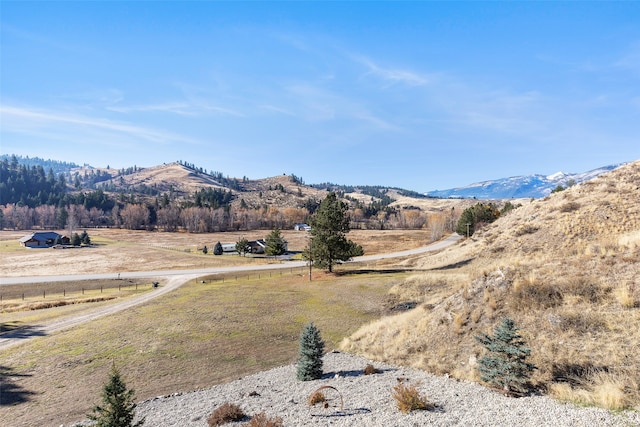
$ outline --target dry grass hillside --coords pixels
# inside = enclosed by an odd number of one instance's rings
[[[206,174],[198,173],[177,163],[170,163],[152,167],[142,168],[135,173],[122,176],[122,182],[116,182],[116,185],[136,187],[143,185],[154,188],[162,192],[173,192],[183,196],[188,196],[193,194],[197,190],[204,188],[225,188],[210,176]],[[119,181],[117,177],[113,180]]]
[[[489,333],[505,315],[515,320],[532,351],[531,360],[537,367],[532,381],[544,392],[556,398],[613,408],[640,408],[640,161],[636,161],[598,178],[542,199],[530,201],[475,234],[460,245],[435,255],[407,260],[405,264],[424,270],[389,291],[399,301],[410,301],[418,303],[416,308],[397,315],[386,317],[363,327],[341,344],[344,349],[357,352],[371,358],[417,367],[441,374],[447,373],[459,378],[478,380],[476,361],[484,352],[473,338],[481,332]]]
[[[328,194],[327,190],[315,188],[296,181],[291,175],[281,175],[258,179],[230,179],[237,184],[231,188],[207,174],[178,163],[169,163],[151,167],[139,168],[134,172],[119,176],[118,170],[100,168],[99,172],[109,174],[113,177],[109,184],[120,190],[135,191],[145,187],[183,199],[191,199],[196,191],[207,188],[221,189],[227,191],[231,191],[234,196],[232,204],[236,209],[242,206],[258,209],[267,206],[279,209],[300,208],[310,199],[321,200]],[[449,199],[417,198],[405,196],[395,189],[388,189],[386,194],[395,200],[390,206],[400,208],[416,208],[429,212],[445,212],[455,207],[457,211],[461,211],[477,202],[470,199]],[[363,193],[356,191],[345,195],[366,204],[379,199]],[[81,176],[90,171],[86,166],[75,171]],[[138,194],[142,199],[151,197],[143,194]]]
[[[281,208],[296,208],[302,206],[307,199],[312,198],[319,200],[323,199],[327,195],[327,191],[323,190],[319,190],[302,184],[296,183],[292,177],[287,175],[281,175],[262,179],[245,181],[241,184],[243,192],[237,194],[237,199],[232,203],[236,205],[240,204],[242,199],[250,207],[256,208],[261,207],[266,205]]]

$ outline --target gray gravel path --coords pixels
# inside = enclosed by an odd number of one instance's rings
[[[422,371],[383,364],[345,353],[329,353],[324,358],[324,376],[321,380],[302,382],[295,379],[295,365],[289,365],[262,372],[204,390],[159,397],[138,404],[137,415],[146,417],[145,426],[163,427],[207,426],[207,418],[215,408],[226,402],[238,404],[249,415],[264,411],[270,417],[281,416],[285,426],[370,426],[375,427],[412,426],[575,426],[640,426],[640,412],[627,411],[614,413],[603,409],[588,407],[579,407],[540,396],[509,398],[475,383],[434,376]],[[432,411],[418,411],[407,414],[399,412],[391,395],[392,387],[398,383],[398,377],[420,385],[417,389],[438,406]],[[343,408],[327,409],[309,407],[306,397],[323,385],[335,387],[343,396]],[[363,375],[362,370],[369,362],[381,370],[381,374]],[[230,426],[243,424],[231,422]]]

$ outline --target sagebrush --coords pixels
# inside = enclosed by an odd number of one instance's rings
[[[207,422],[210,427],[214,427],[218,426],[234,421],[241,421],[246,416],[240,406],[236,404],[232,403],[226,402],[214,410],[207,420]]]
[[[265,412],[261,412],[256,414],[251,417],[250,421],[244,424],[245,427],[284,427],[283,421],[281,417],[268,417]]]
[[[425,396],[421,395],[417,389],[415,384],[406,384],[403,382],[399,382],[393,389],[392,396],[396,401],[398,409],[405,414],[415,410],[430,410],[435,408],[435,405],[429,401]]]

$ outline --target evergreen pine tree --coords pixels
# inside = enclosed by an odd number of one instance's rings
[[[299,359],[297,365],[297,379],[301,381],[306,381],[320,379],[322,375],[322,367],[323,363],[322,358],[324,351],[324,342],[321,338],[319,331],[312,322],[305,326],[301,334],[299,344]]]
[[[93,414],[88,415],[89,419],[96,422],[94,427],[138,427],[144,425],[144,419],[139,420],[137,423],[133,424],[133,420],[135,415],[134,390],[128,390],[124,382],[121,377],[119,370],[113,365],[109,380],[105,385],[102,392],[103,406],[96,405],[93,410]]]
[[[76,234],[78,233],[73,233],[73,234],[70,241],[71,245],[76,246],[80,246],[81,244],[81,240],[80,235]]]
[[[496,326],[491,337],[485,333],[475,337],[476,341],[482,344],[489,352],[478,361],[478,369],[481,375],[481,380],[503,389],[507,392],[524,392],[531,373],[536,367],[525,360],[530,354],[530,349],[526,347],[513,320],[505,317],[500,324]]]
[[[363,250],[361,246],[347,239],[345,234],[350,231],[349,222],[348,207],[346,203],[338,199],[335,193],[329,193],[316,210],[310,222],[312,239],[311,247],[302,255],[307,259],[312,260],[314,265],[332,272],[333,266],[341,261],[347,261],[353,257],[363,255]]]
[[[221,243],[218,241],[215,245],[213,251],[214,255],[222,255],[223,253],[223,249]]]
[[[265,253],[270,256],[282,255],[286,253],[286,243],[279,229],[275,228],[265,239],[266,246]]]

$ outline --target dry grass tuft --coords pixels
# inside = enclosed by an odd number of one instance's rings
[[[567,213],[575,211],[577,211],[581,206],[579,203],[575,202],[567,202],[567,203],[563,205],[559,208],[560,212]]]
[[[248,427],[284,427],[283,420],[281,417],[275,417],[269,418],[263,411],[252,416],[249,422],[242,425]]]
[[[238,405],[232,403],[226,402],[214,410],[207,420],[208,426],[213,427],[219,426],[227,423],[237,421],[241,421],[246,416],[242,410]]]
[[[117,296],[111,295],[112,296],[107,296],[87,298],[81,298],[61,300],[41,301],[22,304],[6,303],[0,304],[0,312],[9,313],[23,311],[33,311],[65,306],[69,305],[99,302],[112,300],[117,298]]]
[[[551,396],[560,400],[576,402],[584,404],[597,406],[612,410],[620,410],[632,408],[640,393],[638,386],[638,378],[630,372],[610,371],[599,369],[588,372],[584,377],[575,378],[570,382],[554,383],[550,385],[549,390]]]
[[[325,395],[322,391],[316,390],[308,397],[307,401],[309,406],[314,406],[318,404],[323,403],[327,400]]]
[[[640,306],[640,300],[637,300],[632,289],[628,286],[623,285],[616,288],[613,292],[616,299],[621,306],[628,309],[634,308]]]
[[[516,310],[520,311],[546,309],[547,308],[560,306],[563,301],[563,294],[558,286],[550,283],[540,283],[530,279],[515,282],[511,294],[509,295],[510,303]]]
[[[338,389],[332,386],[325,385],[314,391],[307,399],[308,405],[313,407],[314,405],[321,404],[322,409],[343,410],[343,399],[342,395]]]
[[[367,364],[364,369],[363,372],[364,376],[365,375],[379,374],[381,371],[373,366],[372,364]]]
[[[406,385],[403,381],[394,386],[393,389],[392,396],[396,401],[398,409],[405,414],[415,410],[430,410],[435,409],[435,405],[427,400],[427,398],[420,394],[417,389],[415,384]]]
[[[606,286],[599,285],[594,279],[582,275],[578,275],[569,279],[565,288],[567,293],[577,296],[590,303],[598,303],[604,300],[611,292],[611,288]]]

